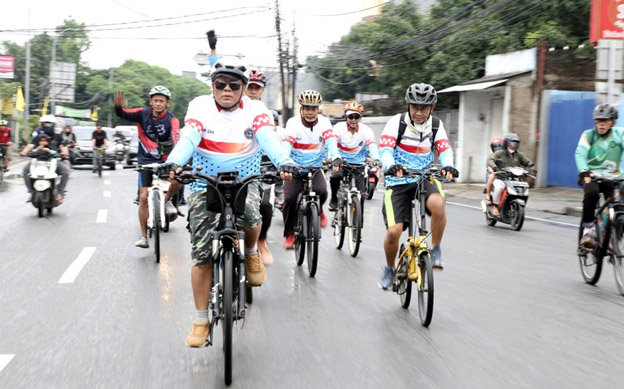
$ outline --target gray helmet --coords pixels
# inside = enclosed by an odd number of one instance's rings
[[[232,78],[241,80],[245,86],[248,82],[247,70],[245,66],[241,65],[234,65],[224,64],[220,63],[215,64],[214,69],[211,76],[211,81],[215,81],[216,78],[223,75]]]
[[[520,144],[520,140],[519,136],[515,133],[509,133],[504,136],[504,148],[507,149],[509,143],[516,143],[515,147],[512,149],[516,150],[518,149]]]
[[[617,120],[618,116],[618,112],[616,108],[609,104],[604,103],[598,105],[595,107],[592,115],[594,120],[601,119],[613,120]]]
[[[169,90],[165,87],[161,85],[157,85],[152,88],[149,93],[149,95],[150,99],[153,95],[158,95],[156,94],[162,95],[168,98],[169,99],[171,99],[171,94]]]
[[[405,99],[406,103],[410,104],[433,105],[437,104],[437,94],[435,89],[432,85],[423,83],[414,83],[408,88],[406,92]]]

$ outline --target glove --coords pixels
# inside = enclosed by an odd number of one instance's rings
[[[332,162],[332,167],[336,167],[340,168],[342,165],[342,159],[340,158],[335,158]]]
[[[587,177],[591,177],[591,171],[587,170],[579,173],[579,179],[582,180]]]
[[[442,173],[445,174],[448,172],[450,172],[451,173],[453,177],[457,178],[459,175],[459,171],[453,167],[451,166],[447,166],[442,169]]]
[[[291,164],[284,164],[279,168],[279,172],[282,173],[289,173],[293,175],[297,175],[299,174],[299,170],[298,169],[295,165]]]
[[[374,166],[378,166],[379,168],[381,166],[381,162],[378,160],[374,160],[373,163]]]
[[[403,169],[402,165],[398,164],[394,164],[387,169],[386,172],[387,175],[397,175],[395,174]]]
[[[214,30],[211,30],[206,33],[208,39],[209,45],[211,50],[216,50],[217,38],[215,34]]]

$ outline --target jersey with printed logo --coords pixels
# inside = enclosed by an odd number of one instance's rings
[[[407,168],[416,170],[428,168],[434,161],[433,148],[437,151],[440,164],[444,167],[453,166],[453,153],[442,121],[434,139],[432,140],[432,116],[423,124],[413,124],[408,113],[394,115],[387,123],[382,133],[379,144],[381,160],[385,170],[395,164],[399,164]],[[417,182],[417,178],[400,178],[388,175],[385,178],[385,186],[390,187],[403,184]],[[401,116],[408,125],[399,144],[396,143]]]
[[[180,137],[180,129],[179,122],[173,113],[166,110],[160,115],[156,117],[153,116],[151,107],[124,108],[120,107],[115,107],[115,111],[118,117],[137,123],[138,130],[139,146],[137,156],[137,160],[139,165],[154,163],[161,163],[167,160],[169,153]]]
[[[624,169],[621,163],[622,156],[624,149],[624,128],[620,127],[612,127],[610,132],[607,137],[600,136],[595,128],[584,131],[578,143],[575,153],[575,160],[579,172],[590,170],[595,172],[617,174],[623,175]]]
[[[225,111],[216,106],[213,95],[204,95],[190,101],[180,139],[167,161],[183,165],[193,156],[193,167],[202,166],[202,174],[216,176],[218,172],[238,170],[240,178],[260,173],[260,162],[263,150],[273,162],[278,168],[285,163],[294,163],[282,147],[275,131],[271,113],[261,101],[254,101],[245,96],[241,100],[240,107],[233,111]],[[202,180],[191,183],[191,192],[205,189],[206,185]]]
[[[328,152],[331,160],[341,157],[337,148],[337,144],[331,123],[327,118],[319,114],[317,123],[311,128],[304,125],[300,116],[294,117],[288,120],[285,131],[282,144],[291,157],[298,165],[321,166]]]
[[[0,126],[0,144],[5,144],[11,141],[11,128],[8,126]]]
[[[370,155],[370,159],[379,160],[379,154],[373,131],[369,126],[359,123],[355,132],[351,132],[346,122],[339,122],[334,125],[333,130],[337,140],[337,144],[340,155],[347,163],[356,164],[362,164],[366,161],[367,151]]]

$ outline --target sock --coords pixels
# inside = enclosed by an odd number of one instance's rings
[[[589,227],[584,227],[583,231],[583,235],[592,235],[593,233],[593,228]]]
[[[258,248],[256,244],[254,247],[250,249],[246,247],[245,250],[245,255],[247,255],[254,254],[258,252]]]
[[[195,320],[196,319],[204,319],[209,320],[209,310],[196,310]]]

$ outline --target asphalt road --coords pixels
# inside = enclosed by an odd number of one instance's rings
[[[624,376],[619,357],[624,349],[624,297],[617,294],[610,265],[605,265],[602,279],[596,287],[583,284],[575,254],[576,218],[557,216],[556,223],[528,219],[522,231],[516,233],[506,226],[486,227],[482,213],[470,202],[454,198],[448,206],[449,220],[443,246],[446,270],[435,273],[435,311],[430,328],[421,327],[415,301],[408,311],[401,308],[399,297],[376,287],[384,263],[380,192],[366,204],[362,251],[356,259],[334,248],[330,229],[324,230],[318,273],[313,279],[294,263],[294,254],[281,249],[282,221],[278,211],[270,231],[270,245],[277,262],[268,271],[267,282],[255,292],[244,328],[234,330],[234,388],[526,387],[622,387]],[[214,388],[223,387],[223,358],[221,350],[221,327],[217,327],[215,348],[191,349],[184,344],[194,313],[190,283],[190,247],[184,221],[179,219],[162,239],[163,262],[156,265],[152,251],[133,247],[139,233],[135,204],[136,172],[115,170],[100,178],[85,170],[72,172],[65,203],[47,217],[39,219],[34,208],[26,202],[25,188],[18,178],[0,183],[1,218],[0,232],[0,388],[84,388],[97,387],[168,388]],[[528,213],[542,219],[553,216]]]

